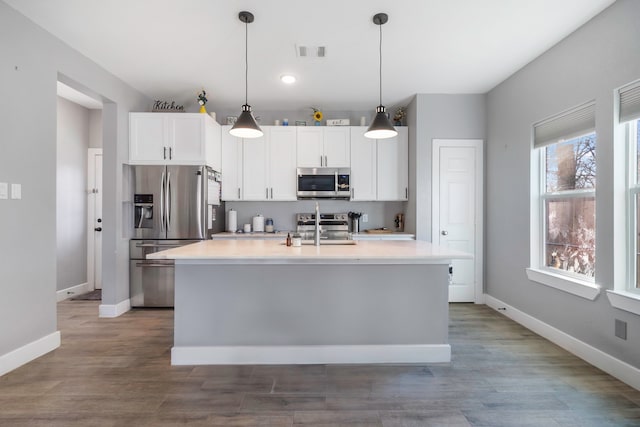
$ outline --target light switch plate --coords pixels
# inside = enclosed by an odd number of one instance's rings
[[[8,199],[8,183],[2,182],[0,182],[0,199]]]
[[[11,199],[21,199],[21,184],[17,184],[13,183],[11,185]]]

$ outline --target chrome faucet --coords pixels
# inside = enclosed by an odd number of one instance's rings
[[[314,245],[316,246],[320,246],[320,217],[319,204],[320,203],[316,202],[315,211],[315,224],[314,241]]]

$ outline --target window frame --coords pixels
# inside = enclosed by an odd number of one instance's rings
[[[607,291],[607,297],[612,307],[635,314],[640,316],[640,288],[636,288],[637,261],[635,257],[638,249],[637,236],[638,229],[636,195],[640,196],[640,174],[638,174],[638,140],[632,137],[634,129],[637,136],[639,117],[637,113],[637,98],[628,94],[636,92],[640,82],[639,80],[615,90],[615,100],[614,109],[617,119],[614,125],[614,214],[623,224],[614,223],[613,229],[614,233],[614,289]],[[622,100],[624,91],[626,100]]]
[[[589,277],[582,274],[561,270],[547,266],[545,249],[546,217],[546,201],[558,199],[579,198],[593,198],[597,203],[595,187],[591,189],[579,189],[550,192],[546,192],[546,148],[551,145],[595,134],[597,148],[597,133],[595,129],[589,129],[578,135],[572,134],[564,138],[558,138],[556,141],[539,146],[535,146],[535,131],[536,125],[534,125],[534,142],[531,153],[531,194],[530,243],[531,247],[530,258],[530,267],[525,270],[528,279],[535,282],[590,300],[595,300],[600,293],[602,288],[596,282],[595,277]]]

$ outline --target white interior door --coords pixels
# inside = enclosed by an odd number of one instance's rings
[[[102,289],[102,230],[103,226],[102,219],[102,149],[90,148],[88,151],[88,188],[88,229],[87,234],[88,236],[87,277],[90,289]]]
[[[432,239],[434,243],[474,255],[474,259],[453,261],[449,289],[449,302],[482,302],[482,184],[483,180],[482,165],[482,140],[434,140],[433,215]]]

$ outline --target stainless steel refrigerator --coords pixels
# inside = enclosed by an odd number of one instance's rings
[[[209,238],[211,234],[224,231],[224,205],[220,200],[221,189],[220,174],[205,166],[134,166],[132,177],[134,184],[133,206],[134,238],[130,242],[130,299],[132,307],[173,307],[174,299],[174,261],[146,260],[147,254],[192,243]]]

